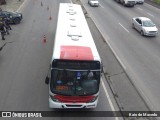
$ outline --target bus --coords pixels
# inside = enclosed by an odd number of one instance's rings
[[[57,26],[54,43],[53,53],[49,71],[45,81],[46,84],[49,84],[49,107],[52,108],[94,108],[97,106],[101,76],[101,60],[95,44],[90,31],[86,20],[82,10],[81,6],[77,4],[65,3],[59,3],[59,11],[58,15]]]

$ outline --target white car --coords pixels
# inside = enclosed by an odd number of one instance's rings
[[[136,17],[132,18],[132,27],[136,29],[140,32],[143,37],[143,35],[150,36],[156,36],[158,33],[158,29],[154,23],[148,18],[144,17]]]
[[[88,0],[88,4],[91,6],[95,6],[98,7],[99,5],[99,1],[97,0]]]
[[[136,3],[139,4],[143,4],[144,2],[144,0],[136,0]]]
[[[136,0],[116,0],[116,1],[121,3],[122,5],[127,6],[134,7],[135,3],[136,5]]]

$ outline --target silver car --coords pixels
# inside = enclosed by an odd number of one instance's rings
[[[144,17],[136,17],[132,18],[132,27],[136,29],[140,32],[143,37],[143,35],[150,36],[156,36],[158,34],[158,30],[154,23],[148,18]]]
[[[136,3],[139,4],[143,4],[144,2],[144,0],[136,0]]]
[[[99,1],[97,0],[88,0],[88,4],[93,7],[93,6],[98,7],[99,5]]]

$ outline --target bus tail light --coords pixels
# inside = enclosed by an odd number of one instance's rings
[[[90,103],[95,102],[97,100],[98,96],[94,96],[93,99],[92,99],[89,101],[87,102]]]
[[[57,98],[51,95],[50,94],[50,98],[55,102],[60,102]]]

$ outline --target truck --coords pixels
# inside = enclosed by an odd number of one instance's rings
[[[134,7],[135,3],[136,5],[136,0],[114,0],[120,3],[125,6],[129,6]]]

